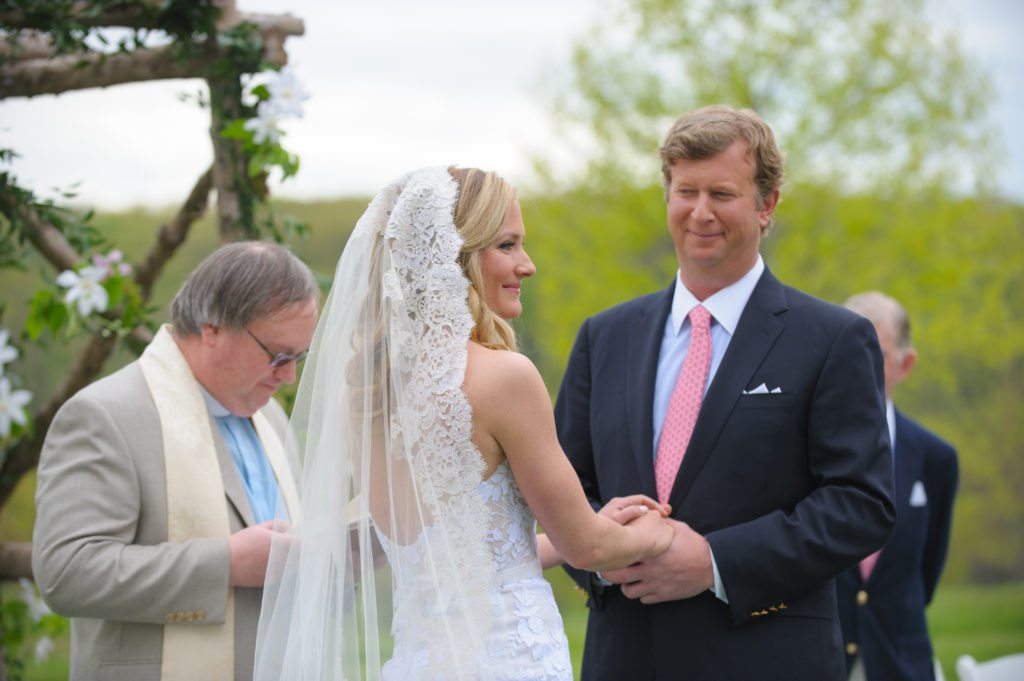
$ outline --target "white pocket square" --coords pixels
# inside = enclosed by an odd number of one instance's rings
[[[779,386],[769,390],[764,382],[750,390],[745,390],[741,393],[745,395],[762,394],[781,394],[782,390]]]
[[[914,483],[912,489],[909,502],[911,507],[924,507],[927,503],[927,498],[923,482],[919,480]]]

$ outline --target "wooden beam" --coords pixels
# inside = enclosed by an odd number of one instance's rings
[[[55,56],[56,52],[52,38],[46,32],[31,30],[14,32],[0,31],[0,55],[6,60],[17,60],[47,58]]]
[[[210,64],[219,54],[212,51],[208,57],[195,56],[183,61],[175,53],[172,45],[150,48],[139,48],[126,53],[88,53],[56,56],[51,58],[28,58],[0,65],[0,99],[22,96],[27,97],[135,82],[176,78],[206,78],[209,74]],[[287,15],[238,14],[240,21],[251,21],[262,34],[264,45],[264,60],[280,67],[287,63],[287,56],[282,46],[286,36],[301,35],[304,31],[303,20]]]

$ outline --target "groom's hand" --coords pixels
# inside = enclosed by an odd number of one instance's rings
[[[675,533],[674,540],[668,550],[653,558],[622,569],[603,573],[603,578],[620,585],[624,595],[632,599],[637,599],[646,604],[690,598],[714,587],[714,579],[709,546],[705,538],[690,528],[687,524],[669,519]]]

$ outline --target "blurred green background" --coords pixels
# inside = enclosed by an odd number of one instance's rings
[[[1021,421],[1023,329],[1016,312],[1024,309],[1024,207],[1000,202],[935,197],[912,202],[832,195],[812,188],[788,187],[774,231],[763,246],[767,264],[782,280],[836,303],[852,292],[878,287],[902,300],[910,312],[920,363],[895,397],[900,407],[953,444],[960,455],[961,479],[948,567],[929,615],[938,655],[951,675],[955,658],[967,652],[981,659],[1024,650],[1024,508],[1019,491],[1024,485]],[[670,284],[676,265],[664,224],[664,206],[660,186],[632,187],[624,184],[615,192],[576,191],[553,197],[523,196],[528,248],[539,272],[524,284],[524,315],[517,323],[524,351],[540,366],[554,398],[576,329],[586,316],[622,300]],[[276,203],[275,207],[311,224],[312,236],[294,246],[318,273],[330,278],[345,241],[368,199],[349,199],[317,203]],[[129,262],[141,255],[167,212],[135,211],[97,216],[97,223],[124,251]],[[46,349],[24,344],[19,370],[33,390],[43,395],[59,381],[76,345],[51,342]],[[168,300],[185,276],[214,245],[215,228],[208,216],[168,270],[154,298],[165,319]],[[25,477],[11,502],[0,513],[0,540],[30,540],[33,517],[34,477]],[[558,570],[546,573],[554,584],[578,665],[586,616],[583,597]],[[24,274],[0,270],[0,282],[7,304],[3,326],[16,329],[38,276],[31,268]],[[53,662],[26,668],[27,679],[62,679],[62,641]],[[107,368],[108,373],[133,358],[121,350]]]
[[[535,180],[520,188],[528,246],[539,273],[522,287],[525,313],[517,324],[523,351],[538,364],[554,397],[576,331],[585,317],[618,302],[670,285],[677,265],[667,232],[656,158],[658,139],[679,112],[715,101],[754,108],[772,124],[788,157],[788,176],[774,230],[762,247],[767,264],[782,281],[834,303],[865,289],[879,289],[902,301],[911,317],[919,364],[895,396],[900,408],[957,447],[961,474],[948,567],[928,616],[938,656],[951,680],[956,657],[967,652],[982,659],[1024,650],[1024,323],[1024,206],[995,195],[1003,146],[987,112],[994,95],[987,73],[967,59],[955,36],[938,33],[922,19],[923,0],[757,1],[622,0],[610,3],[593,30],[576,44],[565,80],[551,95],[553,115],[565,126],[567,145],[584,133],[576,171],[558,170],[538,159]],[[369,197],[313,202],[275,202],[274,209],[310,224],[312,233],[294,248],[324,278],[332,276],[337,257]],[[94,222],[132,263],[142,256],[172,209],[97,214]],[[25,343],[15,369],[39,400],[57,384],[80,344],[49,340],[43,347]],[[166,318],[166,304],[187,273],[216,245],[213,218],[207,215],[169,266],[154,293],[158,319]],[[36,259],[24,271],[0,270],[4,327],[17,333],[40,278],[53,279],[52,269]],[[0,541],[31,539],[34,478],[28,474],[0,515]],[[582,597],[559,571],[550,571],[578,665],[586,614]],[[26,668],[27,679],[65,679],[67,640],[48,664]],[[104,370],[111,372],[133,358],[120,349]]]

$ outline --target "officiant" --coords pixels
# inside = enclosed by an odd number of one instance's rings
[[[310,270],[284,247],[262,242],[239,242],[218,248],[191,274],[171,304],[172,324],[163,326],[137,361],[83,389],[63,405],[48,431],[39,462],[33,552],[33,570],[44,599],[55,612],[72,618],[71,680],[106,678],[138,681],[251,679],[259,610],[274,521],[299,522],[296,487],[283,445],[287,416],[271,396],[283,384],[293,382],[316,325],[320,291]]]

